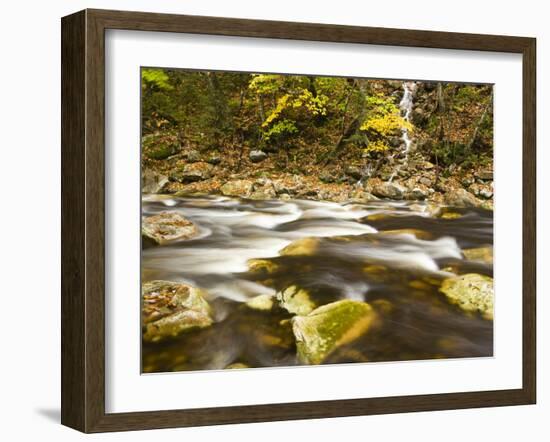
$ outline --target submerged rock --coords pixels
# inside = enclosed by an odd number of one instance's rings
[[[274,262],[270,260],[266,259],[258,259],[254,258],[247,261],[248,267],[250,272],[255,273],[263,273],[270,274],[275,273],[278,269],[278,265]]]
[[[478,312],[486,319],[493,320],[493,310],[494,296],[493,279],[487,276],[472,273],[449,278],[443,281],[440,289],[447,297],[450,302],[457,305],[465,311],[473,313]]]
[[[308,237],[296,240],[279,251],[280,256],[300,256],[298,255],[308,256],[312,255],[317,251],[320,240],[314,237]]]
[[[322,363],[336,349],[353,341],[368,331],[377,316],[371,306],[364,302],[349,300],[341,300],[320,307],[314,310],[306,316],[297,316],[292,319],[292,326],[296,341],[298,358],[301,363],[313,365]]]
[[[253,182],[249,180],[236,180],[227,182],[221,186],[220,190],[223,195],[228,196],[236,196],[245,197],[249,196],[252,191],[253,186]]]
[[[247,364],[239,362],[235,362],[224,368],[227,369],[240,369],[251,368]]]
[[[477,248],[466,249],[462,251],[462,252],[466,259],[473,261],[483,262],[489,264],[493,263],[493,247],[481,247]]]
[[[142,223],[142,243],[144,247],[155,245],[161,245],[174,240],[178,240],[189,239],[195,236],[198,232],[196,225],[176,212],[162,212],[161,214],[143,218]]]
[[[208,327],[213,323],[210,307],[204,298],[201,290],[188,285],[166,281],[157,280],[142,284],[142,312],[143,340],[147,342],[156,342],[177,336],[181,333],[192,329]]]
[[[271,310],[274,304],[273,295],[263,294],[264,295],[259,295],[252,298],[245,303],[250,308],[257,310],[264,311]]]
[[[310,298],[309,293],[305,290],[294,285],[292,285],[277,293],[277,299],[281,307],[285,309],[291,314],[306,315],[310,313],[316,306]]]

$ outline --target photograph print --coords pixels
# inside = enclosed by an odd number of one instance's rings
[[[230,72],[141,67],[141,293],[142,373],[214,370],[489,357],[493,356],[493,85],[404,79],[374,79],[264,73]]]

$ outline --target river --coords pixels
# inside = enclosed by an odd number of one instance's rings
[[[288,319],[293,316],[280,307],[265,312],[246,307],[247,300],[262,294],[273,295],[291,285],[305,288],[318,306],[345,298],[366,301],[382,312],[382,319],[375,328],[331,356],[325,363],[371,362],[491,356],[493,351],[493,322],[474,315],[469,315],[447,301],[439,291],[440,282],[454,273],[470,272],[492,276],[492,264],[466,260],[461,253],[463,249],[493,245],[493,212],[481,209],[451,209],[456,216],[445,218],[431,216],[425,203],[379,201],[362,204],[290,200],[255,201],[224,197],[180,198],[168,196],[143,195],[142,214],[148,216],[168,210],[180,213],[199,227],[199,235],[194,239],[142,250],[142,281],[158,279],[187,283],[205,289],[214,313],[214,325],[205,329],[188,332],[173,340],[159,343],[143,343],[143,372],[221,369],[238,362],[250,367],[297,366],[295,342]],[[295,240],[309,237],[321,238],[315,251],[306,256],[280,256],[279,251]],[[247,262],[254,258],[266,258],[276,265],[271,273],[250,271]]]

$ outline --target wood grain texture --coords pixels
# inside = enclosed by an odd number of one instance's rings
[[[62,19],[62,373],[62,423],[84,432],[114,431],[298,419],[304,419],[525,404],[535,403],[536,394],[536,365],[535,344],[536,220],[535,83],[536,77],[535,40],[531,38],[297,23],[98,10],[85,10]],[[105,64],[104,37],[106,29],[119,29],[332,42],[521,53],[523,59],[523,388],[509,390],[278,404],[112,414],[105,414],[105,91]]]

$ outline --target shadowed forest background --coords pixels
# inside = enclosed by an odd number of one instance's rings
[[[492,181],[493,129],[491,85],[483,85],[290,75],[191,71],[170,69],[142,68],[142,164],[144,171],[150,171],[149,181],[164,183],[153,193],[219,193],[222,186],[232,180],[276,179],[284,187],[305,187],[294,196],[334,200],[359,199],[374,197],[398,199],[428,199],[440,202],[444,200],[467,200],[471,204],[491,206],[492,188],[486,183]],[[229,193],[249,196],[254,194],[254,183],[239,182]],[[256,196],[270,198],[286,193],[264,189]],[[469,194],[455,195],[465,190]]]

